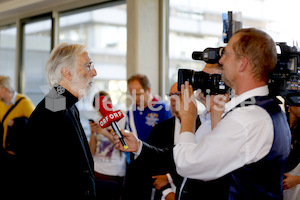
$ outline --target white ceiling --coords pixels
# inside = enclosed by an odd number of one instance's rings
[[[35,11],[49,7],[57,6],[58,5],[76,1],[77,0],[0,0],[0,20],[17,16],[31,11]]]

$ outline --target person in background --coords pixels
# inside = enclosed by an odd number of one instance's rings
[[[130,77],[127,81],[129,91],[132,97],[134,102],[130,108],[127,114],[127,118],[125,127],[129,130],[133,132],[143,141],[147,141],[149,135],[154,126],[160,122],[173,117],[169,106],[152,95],[151,90],[151,85],[149,80],[146,75],[139,74],[135,74]]]
[[[163,121],[172,117],[170,106],[159,100],[152,95],[150,82],[147,76],[142,74],[134,74],[127,80],[128,88],[133,100],[133,103],[129,109],[126,116],[125,129],[132,131],[135,134],[143,141],[147,141],[148,137],[152,130],[155,125]],[[136,184],[149,178],[148,173],[143,170],[138,163],[131,163],[132,157],[130,153],[126,153],[128,166],[127,167],[122,195],[122,200],[147,199],[151,197],[151,190],[147,190],[147,188],[152,188],[152,182],[147,181],[146,184]]]
[[[283,186],[284,192],[283,194],[284,200],[300,200],[300,119],[300,106],[286,106],[287,108],[287,116],[291,131],[292,140],[291,145],[291,151],[288,158],[287,162],[285,177],[283,181]]]
[[[153,155],[146,153],[146,147],[142,156],[139,156],[132,162],[139,163],[139,167],[143,169],[143,173],[149,173],[149,179],[151,174],[152,174],[155,181],[153,183],[157,190],[155,193],[154,199],[160,199],[162,198],[168,200],[175,199],[175,196],[178,196],[182,188],[184,188],[184,192],[188,191],[192,187],[198,187],[198,191],[201,193],[202,197],[210,196],[209,190],[210,191],[214,190],[216,185],[220,183],[220,181],[208,182],[195,181],[184,178],[177,174],[172,154],[173,145],[175,144],[180,133],[180,118],[179,113],[181,93],[178,90],[178,84],[176,83],[171,86],[169,95],[170,97],[170,103],[173,117],[157,124],[153,129],[147,141],[150,147],[162,149],[168,155],[159,160]],[[196,128],[202,131],[197,131],[196,140],[198,141],[211,131],[211,124],[209,103],[204,92],[196,91],[197,98],[207,109],[200,114],[196,121]],[[203,70],[204,72],[214,74],[222,74],[222,67],[218,64],[206,64]],[[146,186],[142,185],[141,187],[145,190]],[[135,192],[136,196],[142,196]],[[139,186],[143,183],[141,180]],[[140,189],[136,190],[140,192]]]
[[[24,138],[27,133],[26,128],[28,120],[35,107],[30,99],[22,94],[16,92],[14,88],[10,77],[0,75],[0,142],[0,157],[1,163],[0,167],[1,179],[1,189],[4,192],[0,194],[6,193],[10,195],[15,195],[16,184],[18,183],[18,172],[16,167],[20,164],[18,162],[19,153],[22,149]]]
[[[172,152],[172,149],[179,135],[180,131],[180,117],[178,112],[180,104],[180,98],[181,94],[178,90],[178,84],[177,82],[172,85],[168,94],[170,98],[170,105],[173,116],[172,118],[165,120],[154,127],[147,141],[148,144],[154,146],[158,148],[162,148],[167,149]],[[153,185],[156,189],[154,199],[157,200],[163,199],[168,200],[176,199],[175,198],[176,187],[180,186],[183,178],[177,174],[174,161],[171,155],[170,158],[164,160],[164,162],[156,162],[149,166],[150,170],[152,171]],[[201,123],[198,118],[197,129]]]
[[[111,133],[112,129],[111,126],[105,128],[101,128],[98,122],[101,119],[97,119],[93,120],[90,120],[91,131],[89,144],[94,160],[94,169],[96,189],[96,199],[103,200],[118,200],[120,199],[123,183],[124,178],[126,170],[126,158],[125,153],[118,150],[114,148],[113,141],[113,136]],[[102,113],[99,111],[98,98],[101,96],[107,97],[111,103],[108,93],[101,91],[96,93],[93,100],[93,106],[98,112],[101,118],[103,117]]]
[[[142,182],[154,183],[151,187],[147,188],[142,186],[144,190],[152,190],[151,196],[147,199],[161,199],[161,198],[170,200],[175,198],[175,185],[173,183],[181,182],[181,178],[176,172],[174,163],[172,157],[161,162],[152,163],[152,165],[144,164],[148,162],[141,162],[137,159],[137,163],[141,163],[140,168],[144,169],[144,174],[148,173],[147,179],[141,180],[140,183]],[[166,148],[170,150],[173,148],[175,139],[179,133],[180,121],[179,122],[178,108],[180,93],[177,89],[177,83],[174,83],[171,87],[169,93],[170,101],[170,105],[173,117],[165,120],[155,125],[152,130],[147,140],[147,143],[156,147],[161,148]],[[168,177],[172,183],[168,183]],[[154,188],[157,187],[157,190]]]
[[[51,87],[50,91],[40,103],[36,107],[29,119],[28,126],[29,131],[27,136],[25,137],[26,145],[24,149],[22,171],[26,172],[24,179],[25,185],[24,190],[21,194],[22,198],[35,199],[75,199],[94,200],[96,195],[95,192],[94,164],[93,159],[85,133],[80,122],[79,113],[75,103],[85,96],[89,93],[93,84],[93,79],[97,74],[92,61],[84,45],[67,43],[59,43],[51,52],[46,65],[46,75],[48,83]]]

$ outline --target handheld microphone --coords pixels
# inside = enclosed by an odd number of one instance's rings
[[[99,104],[99,110],[103,116],[99,123],[101,127],[101,128],[105,128],[111,125],[114,131],[119,138],[124,148],[124,149],[128,149],[128,146],[122,134],[119,126],[116,121],[118,121],[122,118],[124,117],[124,116],[121,110],[115,111],[113,111],[111,103],[108,100],[105,96],[100,96],[98,100]]]

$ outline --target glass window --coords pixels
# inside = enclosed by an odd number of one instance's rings
[[[24,47],[23,57],[24,69],[24,92],[32,101],[36,105],[44,98],[45,94],[43,88],[47,88],[47,83],[45,73],[45,66],[51,50],[51,20],[49,19],[39,21],[24,23],[24,39],[23,43]]]
[[[9,26],[11,27],[0,28],[0,75],[2,75],[9,76],[12,80],[14,84],[15,81],[15,74],[16,72],[15,67],[16,57],[15,59],[16,51],[16,27],[14,26]]]
[[[87,134],[89,134],[89,128],[88,119],[95,118],[97,114],[92,106],[92,99],[96,93],[102,90],[108,92],[111,97],[113,106],[115,110],[119,109],[126,110],[126,93],[127,89],[126,72],[127,35],[127,23],[126,4],[121,4],[112,6],[92,8],[87,11],[78,12],[74,14],[74,10],[70,13],[62,13],[59,18],[59,42],[65,42],[78,43],[86,45],[89,53],[94,63],[97,74],[95,78],[95,83],[89,96],[79,101],[77,105],[81,115],[81,120]]]
[[[169,0],[169,33],[168,37],[169,59],[168,73],[167,90],[177,79],[178,68],[184,68],[196,70],[201,70],[205,66],[205,62],[192,60],[191,56],[193,51],[202,51],[208,47],[213,47],[226,46],[222,40],[222,33],[223,29],[222,18],[222,13],[226,13],[233,10],[233,13],[241,12],[242,18],[242,24],[243,28],[252,27],[258,28],[265,31],[272,36],[275,42],[286,42],[290,45],[298,45],[293,43],[300,40],[300,31],[299,26],[295,25],[297,21],[293,14],[297,13],[297,7],[290,5],[296,5],[296,0],[291,0],[284,5],[278,0],[250,0],[245,3],[244,1],[232,0],[227,1],[221,0],[203,0],[200,4],[199,0]]]

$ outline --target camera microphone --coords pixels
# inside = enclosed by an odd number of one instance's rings
[[[198,51],[194,51],[192,54],[192,59],[195,60],[202,60],[202,58],[203,52]]]
[[[221,57],[221,52],[223,48],[224,47],[220,47],[218,48],[206,48],[203,52],[199,51],[194,51],[192,54],[192,59],[195,60],[202,60],[206,62],[207,63],[211,64],[218,63]]]
[[[124,116],[121,110],[115,111],[113,111],[112,106],[108,99],[104,96],[100,96],[98,99],[99,105],[99,110],[100,112],[103,116],[99,123],[101,127],[102,128],[109,127],[107,126],[111,125],[114,131],[118,137],[124,148],[124,149],[128,149],[128,146],[126,142],[116,121],[118,121],[122,118],[124,117]]]

